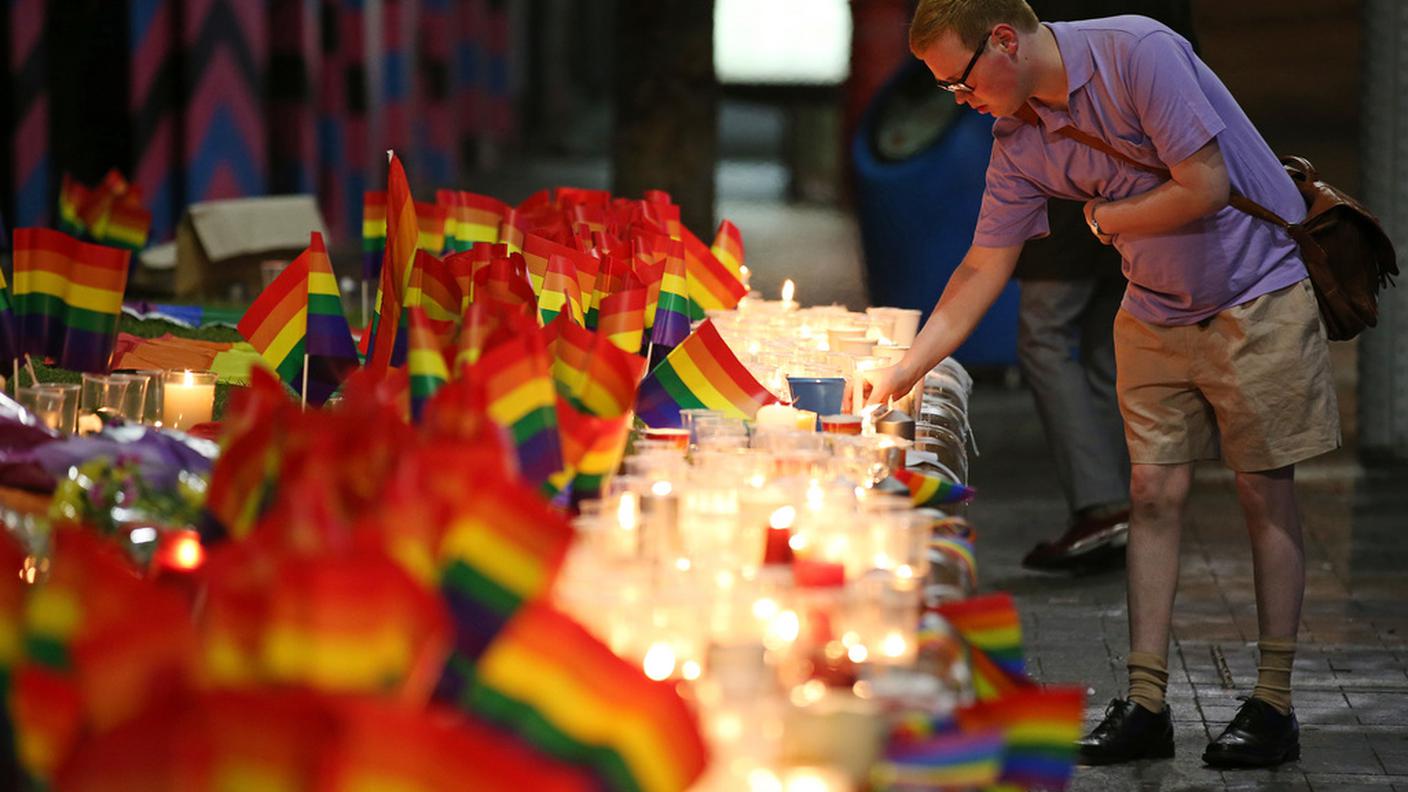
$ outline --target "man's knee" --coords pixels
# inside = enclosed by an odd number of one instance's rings
[[[1131,472],[1130,495],[1133,509],[1137,512],[1149,516],[1157,516],[1179,511],[1186,500],[1191,480],[1190,465],[1134,465]]]

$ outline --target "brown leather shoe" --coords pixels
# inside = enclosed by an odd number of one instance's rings
[[[1060,571],[1111,565],[1121,560],[1128,540],[1129,512],[1125,510],[1100,518],[1085,516],[1074,518],[1068,530],[1055,540],[1038,543],[1022,560],[1022,567],[1040,571]]]

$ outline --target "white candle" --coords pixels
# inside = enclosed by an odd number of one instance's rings
[[[793,301],[795,290],[795,284],[790,278],[785,280],[781,290],[781,299],[783,310],[795,310],[798,304]]]
[[[796,428],[798,421],[797,410],[791,406],[780,404],[768,404],[759,408],[754,420],[757,428],[764,430],[781,430],[790,431]]]
[[[177,430],[184,430],[201,423],[209,422],[212,418],[216,376],[214,372],[184,370],[180,371],[168,371],[165,376],[163,394],[163,412],[166,425]]]

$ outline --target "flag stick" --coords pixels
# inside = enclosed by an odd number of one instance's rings
[[[14,394],[17,399],[18,393],[18,388],[20,387],[19,372],[19,358],[17,357],[12,361],[13,367],[13,384]]]
[[[363,279],[361,283],[361,324],[365,325],[369,317],[369,288],[367,279]]]
[[[25,355],[25,366],[31,378],[31,384],[36,385],[39,383],[32,362],[31,356],[27,353]],[[18,382],[18,375],[17,377],[17,384]]]
[[[303,357],[302,383],[301,390],[301,408],[306,411],[307,403],[307,388],[309,372],[309,354],[305,353]]]

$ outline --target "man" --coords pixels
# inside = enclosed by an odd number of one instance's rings
[[[1304,585],[1303,550],[1293,488],[1293,465],[1339,446],[1339,427],[1324,332],[1299,252],[1284,231],[1227,206],[1232,188],[1293,221],[1304,218],[1305,206],[1269,148],[1225,88],[1182,38],[1149,18],[1129,17],[1042,25],[1023,0],[920,0],[911,28],[910,47],[956,100],[998,117],[983,206],[972,246],[904,360],[868,376],[868,401],[879,401],[913,383],[965,338],[1008,280],[1024,242],[1047,232],[1046,198],[1082,199],[1090,233],[1119,249],[1129,284],[1115,323],[1117,390],[1131,462],[1131,523],[1127,554],[1130,627],[1129,694],[1112,702],[1103,721],[1079,743],[1081,761],[1100,764],[1173,755],[1172,722],[1166,703],[1168,636],[1178,572],[1179,537],[1194,461],[1220,456],[1232,470],[1252,545],[1260,634],[1259,678],[1251,696],[1202,756],[1208,764],[1269,766],[1299,757],[1298,725],[1291,707],[1290,676]],[[1170,171],[1166,179],[1061,134],[1067,128],[1098,138],[1133,160]]]

